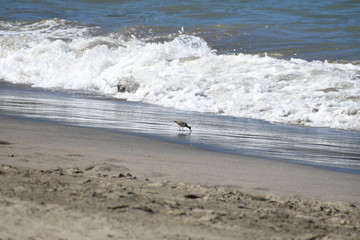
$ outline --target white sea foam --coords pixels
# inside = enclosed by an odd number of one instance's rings
[[[97,27],[90,27],[79,24],[74,22],[70,22],[62,19],[49,19],[51,20],[29,21],[18,21],[12,22],[0,21],[0,35],[8,36],[6,35],[27,36],[37,37],[58,38],[69,38],[82,37],[99,28]]]
[[[105,94],[134,101],[139,101],[186,110],[217,113],[259,119],[276,122],[322,127],[360,130],[360,65],[345,64],[316,61],[310,62],[299,59],[283,60],[265,56],[241,54],[235,55],[217,55],[201,38],[185,35],[181,35],[170,41],[162,43],[151,43],[136,39],[127,40],[115,34],[104,36],[89,36],[87,28],[65,24],[61,21],[48,20],[53,22],[42,22],[40,27],[31,24],[21,28],[14,26],[5,28],[2,22],[0,34],[0,79],[11,82],[29,84],[36,87],[79,90],[92,92],[96,94]]]

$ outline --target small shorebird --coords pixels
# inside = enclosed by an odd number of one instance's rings
[[[185,131],[184,128],[185,127],[189,128],[190,132],[192,131],[191,128],[191,126],[187,126],[189,125],[185,122],[179,121],[173,121],[179,125],[179,130],[181,131]]]

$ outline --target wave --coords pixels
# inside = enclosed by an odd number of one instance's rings
[[[181,33],[173,34],[164,41],[151,41],[120,33],[102,33],[96,26],[87,26],[59,19],[53,19],[33,22],[12,22],[0,21],[0,79],[14,83],[28,84],[35,87],[82,91],[126,99],[130,101],[138,101],[186,110],[230,115],[240,117],[261,119],[274,122],[344,129],[360,130],[360,66],[356,63],[345,63],[321,61],[307,61],[300,59],[283,60],[265,55],[235,54],[217,54],[202,38]]]

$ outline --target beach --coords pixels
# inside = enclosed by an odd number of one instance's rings
[[[133,135],[127,135],[99,129],[64,126],[49,123],[1,117],[0,140],[0,215],[0,239],[358,239],[360,223],[360,175],[337,172],[308,166],[208,151],[189,146],[176,144]]]
[[[87,0],[72,2],[61,0],[36,1],[2,0],[0,13],[0,240],[33,239],[270,239],[360,239],[360,125],[359,4],[355,1],[336,0],[321,1],[177,1],[119,1]],[[174,121],[185,121],[193,131],[180,131]]]

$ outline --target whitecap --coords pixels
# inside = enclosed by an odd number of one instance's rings
[[[0,79],[15,83],[23,83],[38,87],[91,92],[95,94],[104,94],[133,101],[140,101],[185,110],[217,113],[241,117],[261,119],[269,121],[310,126],[360,130],[360,66],[352,63],[332,63],[324,61],[307,61],[300,59],[283,60],[274,58],[266,55],[262,56],[245,54],[227,55],[216,54],[202,38],[181,34],[171,40],[159,43],[145,41],[135,38],[129,39],[116,34],[92,36],[90,28],[58,20],[44,20],[44,22],[29,24],[25,27],[18,25],[3,27],[0,38]]]

